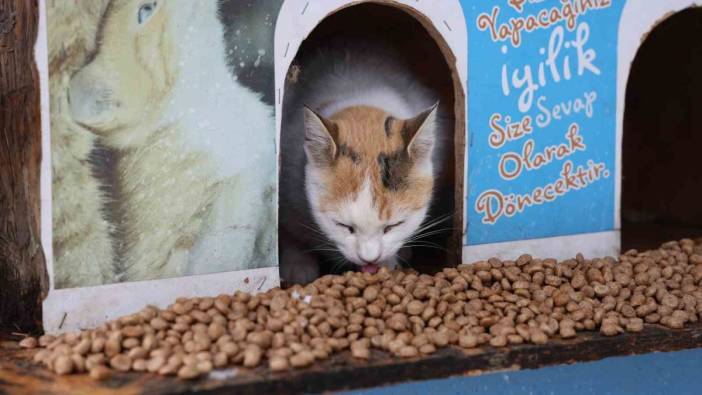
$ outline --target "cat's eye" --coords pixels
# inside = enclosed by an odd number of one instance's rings
[[[337,225],[344,228],[348,230],[349,233],[354,234],[355,232],[355,231],[354,227],[349,225],[338,222],[336,222]]]
[[[390,231],[394,228],[404,223],[404,221],[400,221],[394,224],[388,225],[384,227],[384,233],[388,233]]]
[[[155,2],[149,2],[142,5],[141,6],[138,11],[138,24],[142,24],[148,20],[151,16],[155,10],[157,3],[157,2],[153,1]]]

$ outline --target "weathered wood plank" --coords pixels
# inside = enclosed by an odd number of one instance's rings
[[[40,329],[42,296],[47,288],[48,280],[43,252],[40,241],[40,188],[41,132],[38,73],[34,61],[34,46],[37,37],[38,17],[38,5],[36,0],[0,0],[0,327],[31,331]]]
[[[499,349],[488,347],[468,352],[456,348],[444,349],[429,357],[401,360],[375,350],[370,361],[364,362],[351,359],[347,353],[337,355],[324,362],[305,369],[282,373],[272,373],[263,367],[255,370],[238,369],[234,377],[223,379],[208,378],[193,382],[185,382],[153,375],[126,374],[118,375],[102,383],[95,383],[85,376],[57,377],[31,363],[27,358],[32,352],[8,348],[10,343],[5,344],[5,352],[0,348],[0,393],[14,394],[35,393],[58,394],[184,394],[188,393],[207,394],[276,394],[315,393],[385,385],[404,381],[421,380],[461,375],[474,375],[492,371],[536,368],[551,365],[596,360],[612,356],[639,354],[657,351],[669,351],[702,347],[702,324],[697,323],[680,330],[663,329],[657,326],[648,326],[643,333],[606,337],[593,333],[583,333],[571,340],[554,340],[545,345],[522,345]]]

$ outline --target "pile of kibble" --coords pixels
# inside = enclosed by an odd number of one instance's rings
[[[89,372],[94,379],[105,379],[113,372],[150,372],[190,379],[233,365],[253,368],[265,363],[273,372],[304,367],[347,349],[353,358],[369,359],[371,349],[385,350],[399,357],[416,357],[450,345],[468,349],[489,345],[496,347],[526,343],[544,344],[552,337],[571,338],[580,330],[598,330],[605,336],[641,331],[646,323],[679,328],[702,317],[702,245],[686,239],[664,244],[660,249],[646,252],[629,251],[620,257],[588,260],[581,256],[561,262],[523,255],[515,261],[487,260],[444,270],[433,276],[413,272],[381,270],[375,274],[350,272],[343,275],[322,277],[310,285],[252,295],[240,292],[211,298],[179,299],[165,310],[149,307],[94,329],[54,337],[26,338],[20,344],[27,348],[41,347],[33,359],[59,374]]]

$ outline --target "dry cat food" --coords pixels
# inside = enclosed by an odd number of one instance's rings
[[[497,347],[526,343],[544,344],[552,337],[570,338],[584,330],[598,330],[606,336],[642,331],[645,323],[659,323],[670,328],[681,328],[685,323],[697,321],[702,314],[702,246],[689,239],[664,244],[660,249],[646,252],[629,251],[616,260],[612,258],[586,260],[582,256],[561,262],[524,255],[513,261],[487,260],[444,270],[433,276],[413,272],[380,270],[377,274],[351,272],[337,276],[326,276],[305,287],[295,286],[287,290],[275,289],[255,296],[239,292],[214,298],[179,299],[165,310],[149,307],[94,329],[54,337],[26,338],[19,345],[28,348],[42,347],[33,358],[58,374],[89,373],[94,379],[106,379],[114,371],[149,372],[191,379],[231,365],[253,368],[264,364],[274,371],[305,367],[346,349],[354,358],[369,359],[372,349],[385,350],[399,357],[413,357],[434,352],[439,348],[451,345],[468,349],[489,345]]]

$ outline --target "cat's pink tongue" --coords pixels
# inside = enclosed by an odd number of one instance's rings
[[[377,264],[367,264],[361,267],[362,272],[367,273],[375,274],[378,270],[379,268]]]

